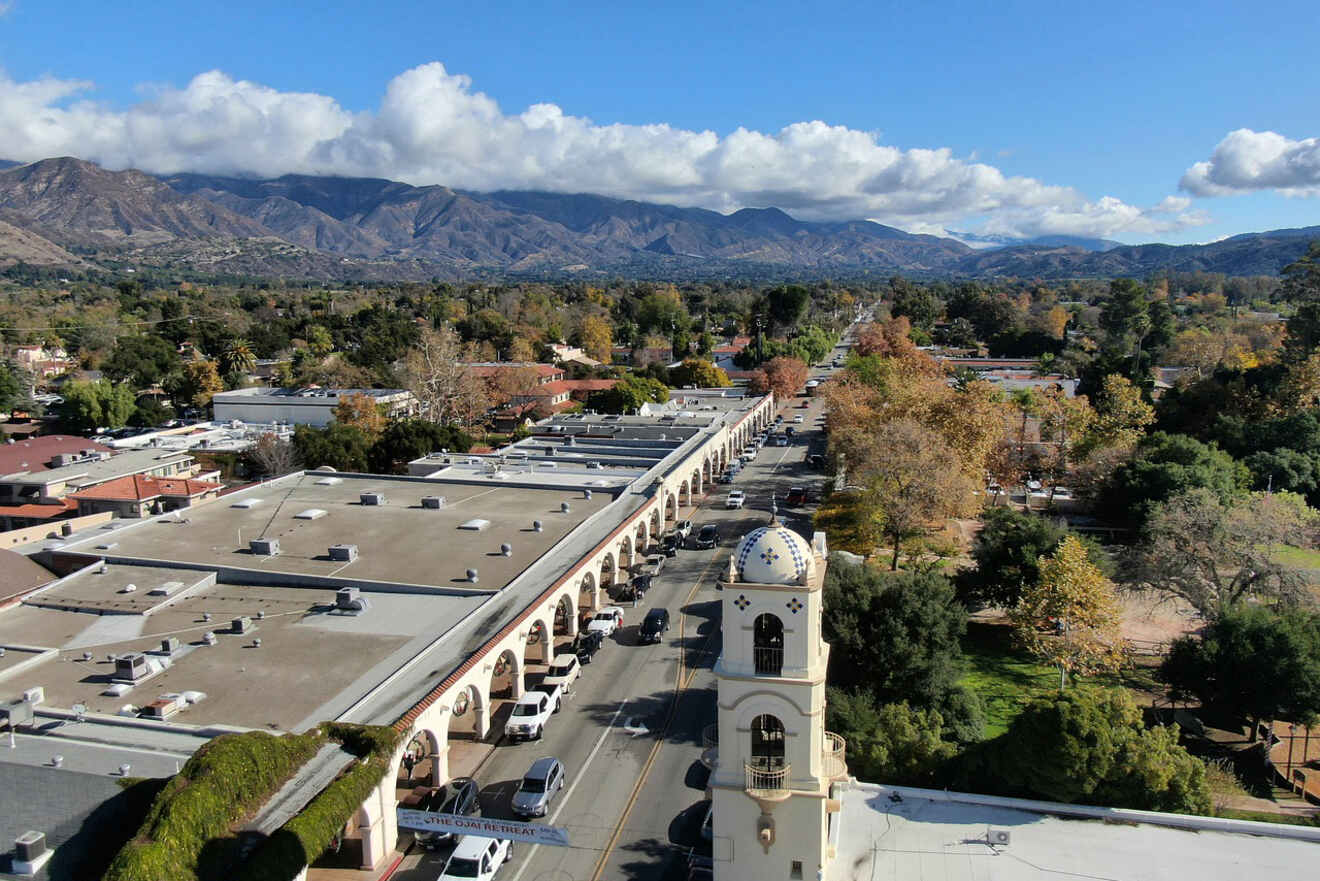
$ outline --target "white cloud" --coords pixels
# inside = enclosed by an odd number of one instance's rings
[[[1289,196],[1320,196],[1320,138],[1293,140],[1272,131],[1258,132],[1243,128],[1229,133],[1216,147],[1208,160],[1196,163],[1185,173],[1180,182],[1180,189],[1198,196],[1217,196],[1238,194],[1262,190],[1274,190]]]
[[[713,132],[683,130],[667,125],[599,125],[546,102],[509,115],[465,78],[431,62],[394,77],[375,112],[353,114],[325,95],[279,91],[216,71],[199,74],[183,88],[159,87],[124,111],[86,100],[92,84],[50,78],[19,83],[0,75],[0,156],[26,161],[66,154],[94,160],[110,168],[135,167],[162,174],[183,171],[270,176],[291,172],[372,176],[477,190],[516,188],[593,193],[721,210],[774,205],[805,219],[873,219],[907,229],[930,230],[982,225],[984,232],[1014,235],[1065,233],[1101,236],[1162,233],[1205,222],[1174,197],[1146,210],[1109,196],[1093,202],[1071,187],[1053,186],[1028,177],[1008,177],[991,165],[954,156],[948,148],[903,150],[881,143],[879,135],[815,121],[794,123],[772,134],[739,128],[722,137]]]

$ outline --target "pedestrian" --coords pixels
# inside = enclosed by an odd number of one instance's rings
[[[404,761],[404,765],[407,772],[407,781],[410,782],[412,781],[414,767],[416,763],[416,758],[412,751],[405,752]]]

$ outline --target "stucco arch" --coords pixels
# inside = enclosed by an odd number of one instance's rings
[[[490,681],[487,691],[493,698],[507,693],[507,698],[515,700],[522,696],[524,689],[524,657],[510,646],[500,651],[491,662]]]
[[[600,559],[600,571],[599,584],[601,588],[606,588],[614,584],[617,579],[618,567],[614,554],[607,551]]]
[[[664,516],[665,522],[673,522],[677,520],[677,497],[675,493],[665,493]]]
[[[600,608],[600,600],[597,580],[593,571],[587,571],[583,576],[579,584],[579,608],[585,610],[595,610]]]
[[[618,564],[620,568],[629,568],[635,564],[635,557],[632,536],[629,532],[625,531],[618,541],[618,550],[617,554]]]
[[[565,591],[560,594],[555,606],[554,625],[556,634],[571,637],[576,636],[578,628],[576,599],[571,591]]]
[[[537,663],[549,664],[553,654],[554,643],[552,626],[547,624],[544,618],[537,618],[526,622],[526,636],[524,642],[524,663],[531,655]]]

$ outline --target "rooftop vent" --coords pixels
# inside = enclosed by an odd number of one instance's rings
[[[338,590],[336,594],[336,609],[343,611],[357,612],[364,611],[367,606],[367,601],[361,594],[360,589],[355,587],[346,587]]]
[[[352,562],[356,560],[358,556],[358,546],[354,544],[339,544],[329,547],[328,552],[331,560],[338,562]]]
[[[295,519],[308,520],[314,520],[319,519],[325,516],[327,512],[323,509],[317,508],[310,508],[299,512],[295,515]]]
[[[367,506],[381,506],[386,504],[386,500],[385,496],[382,492],[375,491],[371,492],[364,492],[360,494],[360,504]]]
[[[53,855],[53,851],[48,850],[45,833],[38,831],[28,831],[16,837],[15,842],[14,870],[21,874],[34,875],[39,868]],[[22,871],[26,869],[31,869],[31,871]]]
[[[465,522],[458,527],[459,529],[473,531],[483,531],[490,526],[490,521],[482,518],[475,518]]]
[[[277,556],[280,552],[280,544],[278,538],[271,538],[267,539],[252,539],[249,543],[250,552],[255,555],[268,556]]]
[[[533,531],[538,532],[538,533],[543,531],[543,525],[542,521],[538,519],[533,521],[532,525]]]
[[[144,718],[162,721],[169,719],[180,710],[179,701],[175,698],[162,697],[147,704],[141,708],[140,715]]]
[[[248,616],[239,616],[232,619],[231,626],[231,632],[238,634],[245,634],[249,632],[253,629],[252,619]]]
[[[177,637],[168,637],[162,640],[160,652],[166,655],[172,655],[179,649],[179,641]]]
[[[467,579],[470,583],[478,583],[478,570],[474,568],[470,568],[465,570]]]
[[[512,545],[508,543],[501,543],[500,548],[501,554],[506,557],[510,557],[512,554]]]
[[[203,635],[202,639],[203,643],[209,646],[217,645],[218,639],[216,635],[213,631],[206,631]]]
[[[571,507],[568,502],[561,502],[560,508],[561,512],[565,514],[570,513]]]
[[[421,498],[421,507],[425,509],[441,509],[445,507],[446,499],[444,496],[426,496]]]
[[[315,481],[315,485],[326,486],[333,486],[342,483],[342,478],[336,477],[325,477]]]
[[[255,507],[263,502],[263,499],[259,498],[246,498],[230,504],[232,508],[241,509],[250,509]]]
[[[584,499],[592,499],[592,491],[589,489],[584,489]]]
[[[162,596],[167,597],[172,595],[184,587],[183,582],[177,581],[168,581],[149,591],[149,596]]]

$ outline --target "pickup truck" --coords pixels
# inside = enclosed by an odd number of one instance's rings
[[[528,691],[516,701],[505,727],[505,736],[512,740],[525,739],[540,739],[551,715],[559,710],[562,700],[562,689],[559,685],[547,686],[543,684],[535,690]]]

